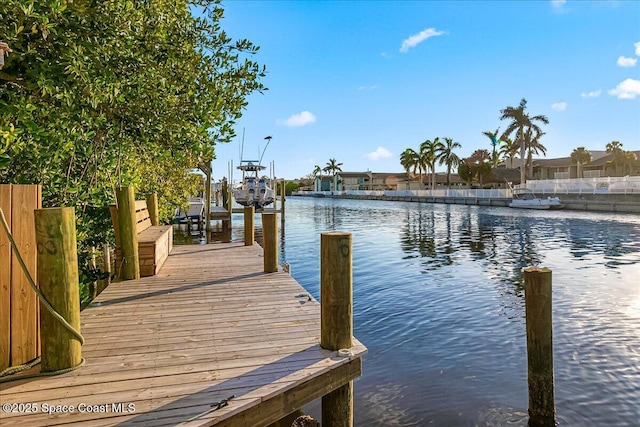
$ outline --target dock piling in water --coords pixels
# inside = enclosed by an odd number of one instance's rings
[[[352,286],[352,233],[336,232],[321,233],[321,246],[320,250],[321,258],[320,274],[321,286],[320,294],[321,300],[321,347],[331,350],[337,350],[353,347]],[[353,426],[353,381],[346,384],[330,392],[322,398],[322,420],[324,426]]]
[[[528,374],[529,408],[529,427],[547,427],[556,425],[556,414],[554,396],[553,351],[552,340],[552,273],[550,269],[533,267],[524,269],[526,322]]]
[[[79,275],[78,271],[75,214],[74,209],[69,207],[35,210],[36,241],[38,250],[37,265],[37,280],[42,294],[55,310],[76,330],[80,331]],[[41,372],[50,372],[78,366],[82,360],[81,343],[40,303],[40,321],[42,360]]]

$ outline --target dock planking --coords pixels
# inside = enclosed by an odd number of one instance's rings
[[[87,363],[81,368],[65,375],[23,380],[0,384],[0,399],[3,403],[30,403],[37,413],[0,413],[0,419],[14,426],[53,425],[122,426],[158,426],[169,425],[202,426],[219,425],[223,426],[268,425],[307,403],[361,375],[361,358],[367,349],[356,340],[351,357],[339,358],[337,353],[320,348],[320,307],[316,300],[298,296],[307,292],[285,272],[263,273],[262,249],[258,246],[246,246],[242,243],[223,244],[176,246],[158,275],[110,285],[82,315],[82,332],[86,341],[82,351]],[[73,405],[74,412],[48,414],[41,413],[44,403],[51,405]],[[227,405],[218,409],[215,403],[234,395]],[[92,412],[80,411],[79,404],[97,409]],[[129,412],[129,403],[135,406],[135,412]]]

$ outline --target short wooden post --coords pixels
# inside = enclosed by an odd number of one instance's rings
[[[353,347],[352,292],[352,233],[336,232],[321,233],[321,265],[320,269],[321,325],[321,347],[331,350],[336,350]],[[322,397],[322,420],[324,426],[353,426],[353,381],[350,382]]]
[[[146,199],[149,215],[152,226],[159,226],[158,200],[157,193],[147,194]]]
[[[37,276],[40,289],[46,299],[59,314],[75,329],[80,333],[80,302],[79,298],[76,229],[74,208],[65,207],[59,208],[39,209],[35,211],[36,240],[38,253],[37,268]],[[44,306],[40,303],[40,318],[42,354],[41,369],[44,373],[77,366],[81,361],[81,342],[65,328]]]
[[[278,229],[277,222],[277,213],[262,213],[262,224],[264,260],[264,273],[278,272],[278,244],[277,233]]]
[[[529,427],[543,427],[556,425],[556,415],[554,395],[553,353],[552,338],[552,273],[550,269],[533,267],[524,269],[526,322],[528,371],[529,413]]]
[[[244,242],[245,246],[253,246],[255,238],[254,233],[254,219],[255,211],[254,206],[244,206]]]
[[[122,257],[122,278],[127,280],[140,278],[140,270],[138,252],[137,225],[135,206],[134,187],[121,187],[116,193],[118,208],[118,220],[120,235],[120,241]]]

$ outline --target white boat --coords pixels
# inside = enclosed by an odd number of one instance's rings
[[[563,209],[564,205],[558,197],[539,198],[534,194],[532,190],[526,189],[516,189],[512,191],[513,198],[509,205],[510,208],[533,209]]]
[[[269,187],[266,180],[259,177],[259,172],[267,168],[259,164],[256,164],[252,161],[243,161],[241,163],[245,163],[236,168],[243,171],[243,177],[241,182],[233,186],[232,191],[235,202],[243,206],[253,206],[257,209],[261,209],[266,206],[274,202],[275,198],[275,191]]]
[[[204,218],[204,211],[205,203],[203,198],[195,197],[189,198],[189,208],[186,213],[181,207],[176,208],[172,222],[175,223],[181,223],[183,224],[192,221],[201,222]]]

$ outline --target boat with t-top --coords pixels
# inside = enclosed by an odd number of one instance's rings
[[[241,182],[233,186],[232,193],[236,203],[245,206],[253,206],[257,209],[261,209],[266,206],[274,202],[275,198],[275,191],[269,187],[266,179],[260,177],[259,172],[267,168],[253,161],[241,161],[241,164],[237,167],[243,174]]]

